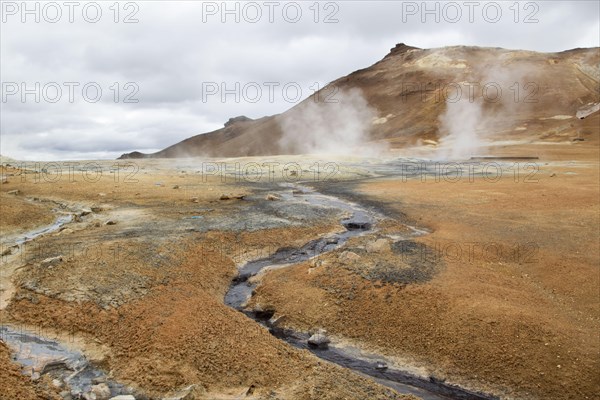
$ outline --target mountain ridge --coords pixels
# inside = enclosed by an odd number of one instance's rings
[[[476,46],[453,46],[430,49],[423,49],[399,43],[380,60],[368,67],[357,70],[335,80],[283,113],[254,119],[241,116],[230,119],[223,128],[193,136],[155,153],[145,154],[138,152],[127,153],[118,158],[232,157],[303,153],[306,149],[301,146],[285,145],[288,122],[302,115],[301,122],[307,122],[306,110],[318,110],[334,94],[357,90],[375,113],[366,128],[365,142],[385,142],[390,148],[403,148],[422,145],[437,145],[452,131],[452,109],[469,117],[473,114],[481,114],[470,128],[483,132],[490,138],[558,141],[584,137],[597,140],[593,127],[598,119],[597,113],[579,122],[574,118],[580,108],[600,102],[600,48],[580,48],[551,53]],[[502,94],[500,101],[490,101],[482,95],[475,95],[470,103],[482,103],[470,115],[462,109],[473,107],[463,100],[467,86],[469,91],[478,87],[493,89]],[[458,107],[450,103],[449,93],[462,90],[460,99],[464,104]],[[338,109],[330,105],[325,115]],[[338,108],[344,107],[343,95]]]

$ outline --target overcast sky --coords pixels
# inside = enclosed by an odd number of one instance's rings
[[[111,158],[132,150],[156,151],[193,135],[219,129],[228,118],[239,115],[256,118],[284,111],[328,82],[381,60],[397,42],[425,48],[455,45],[470,45],[524,49],[549,52],[581,47],[600,46],[599,1],[474,2],[428,3],[428,10],[423,9],[422,2],[374,1],[298,2],[228,2],[225,9],[222,2],[176,1],[150,1],[120,2],[116,8],[113,1],[83,2],[28,2],[26,11],[20,1],[2,1],[0,72],[2,83],[1,124],[1,154],[24,160],[88,159]]]

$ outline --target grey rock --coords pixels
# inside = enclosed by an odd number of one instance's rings
[[[95,395],[97,400],[107,400],[111,397],[111,392],[109,386],[105,383],[101,383],[99,384],[93,385],[91,388],[91,392]]]
[[[319,331],[319,332],[312,335],[308,340],[308,344],[314,347],[321,348],[327,348],[329,343],[330,343],[330,339],[322,332],[324,331]]]
[[[381,370],[381,371],[389,369],[386,363],[381,361],[378,361],[376,364],[375,369],[377,370]]]
[[[42,260],[40,264],[43,267],[51,267],[56,265],[63,261],[63,257],[62,255],[58,255],[60,256],[45,258],[47,259]]]

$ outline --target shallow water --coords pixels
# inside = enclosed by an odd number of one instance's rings
[[[381,363],[388,364],[384,357],[373,354],[368,359],[347,348],[332,346],[322,349],[309,346],[307,342],[309,336],[303,333],[279,329],[271,325],[269,321],[273,314],[272,312],[252,312],[243,310],[252,295],[255,285],[247,281],[253,276],[268,268],[291,266],[342,246],[349,238],[367,233],[373,230],[378,217],[375,213],[360,206],[331,196],[324,195],[304,186],[294,185],[281,185],[287,188],[292,188],[294,192],[281,194],[283,201],[295,201],[300,198],[317,207],[321,206],[337,208],[349,215],[340,222],[347,230],[329,237],[316,239],[299,248],[288,248],[280,249],[271,256],[246,263],[240,269],[224,299],[225,304],[242,312],[259,323],[268,327],[273,335],[296,347],[309,350],[318,357],[354,371],[362,375],[366,375],[381,384],[394,389],[400,393],[413,394],[427,400],[457,399],[466,400],[483,400],[494,399],[494,397],[468,391],[446,383],[420,377],[407,372],[391,368],[381,368]],[[411,238],[428,233],[412,227]]]
[[[47,374],[66,383],[69,387],[72,396],[78,396],[90,391],[94,379],[105,381],[111,390],[111,396],[132,393],[124,386],[108,379],[105,372],[91,364],[82,353],[52,339],[24,329],[3,325],[0,329],[0,338],[13,351],[13,359],[19,364],[23,366],[23,372],[35,378],[41,374]]]
[[[16,240],[16,244],[21,245],[34,239],[42,235],[49,233],[54,232],[60,229],[64,225],[72,221],[73,217],[72,214],[63,214],[58,216],[55,222],[50,225],[39,228],[34,229],[28,232],[21,236]]]

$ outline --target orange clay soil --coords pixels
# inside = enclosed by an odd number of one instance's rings
[[[309,263],[271,272],[263,278],[252,304],[276,309],[276,316],[285,314],[284,325],[303,330],[324,327],[335,337],[387,355],[435,376],[510,398],[553,399],[594,399],[600,392],[600,312],[598,147],[564,145],[560,147],[531,146],[519,154],[534,150],[546,156],[535,162],[541,167],[534,177],[538,183],[525,183],[523,179],[529,171],[521,172],[518,183],[507,173],[495,183],[478,177],[472,184],[466,178],[454,183],[429,179],[425,182],[390,179],[361,183],[357,189],[366,199],[384,204],[399,220],[430,229],[431,233],[417,239],[434,251],[438,271],[430,281],[421,283],[387,283],[372,279],[363,272],[395,259],[399,269],[403,260],[389,249],[361,255],[360,250],[385,233],[394,232],[393,223],[384,223],[380,232],[348,243],[361,257],[355,261],[341,255],[343,249],[321,257],[315,268]]]
[[[234,262],[284,246],[299,245],[339,227],[336,220],[324,220],[312,227],[286,227],[236,233],[218,232],[199,233],[176,230],[182,218],[209,207],[223,217],[238,212],[236,200],[218,201],[221,192],[239,193],[240,189],[209,182],[209,189],[194,190],[198,203],[190,201],[190,192],[172,186],[196,183],[195,177],[180,178],[177,174],[141,174],[139,183],[117,187],[108,178],[95,185],[87,183],[39,184],[25,182],[3,190],[20,189],[23,197],[35,196],[82,206],[100,205],[103,210],[86,216],[82,221],[69,224],[63,231],[43,236],[34,241],[43,253],[21,255],[21,265],[10,278],[14,283],[15,293],[7,307],[0,311],[0,320],[4,323],[23,324],[73,334],[89,344],[101,345],[106,351],[93,359],[118,380],[131,385],[154,397],[160,397],[192,384],[196,385],[193,394],[197,399],[236,398],[252,389],[246,398],[317,399],[369,399],[408,398],[346,370],[315,358],[311,353],[295,349],[275,338],[255,322],[223,304],[223,297],[236,271]],[[2,350],[0,377],[0,398],[7,398],[38,399],[45,389],[42,383],[33,383],[16,375],[17,367],[9,362],[6,350]],[[39,259],[61,252],[82,241],[92,250],[63,253],[64,261],[52,268],[40,268]],[[123,256],[108,252],[116,243],[126,249]],[[105,226],[104,219],[116,217],[116,225]],[[13,212],[18,213],[20,203],[15,203]]]

